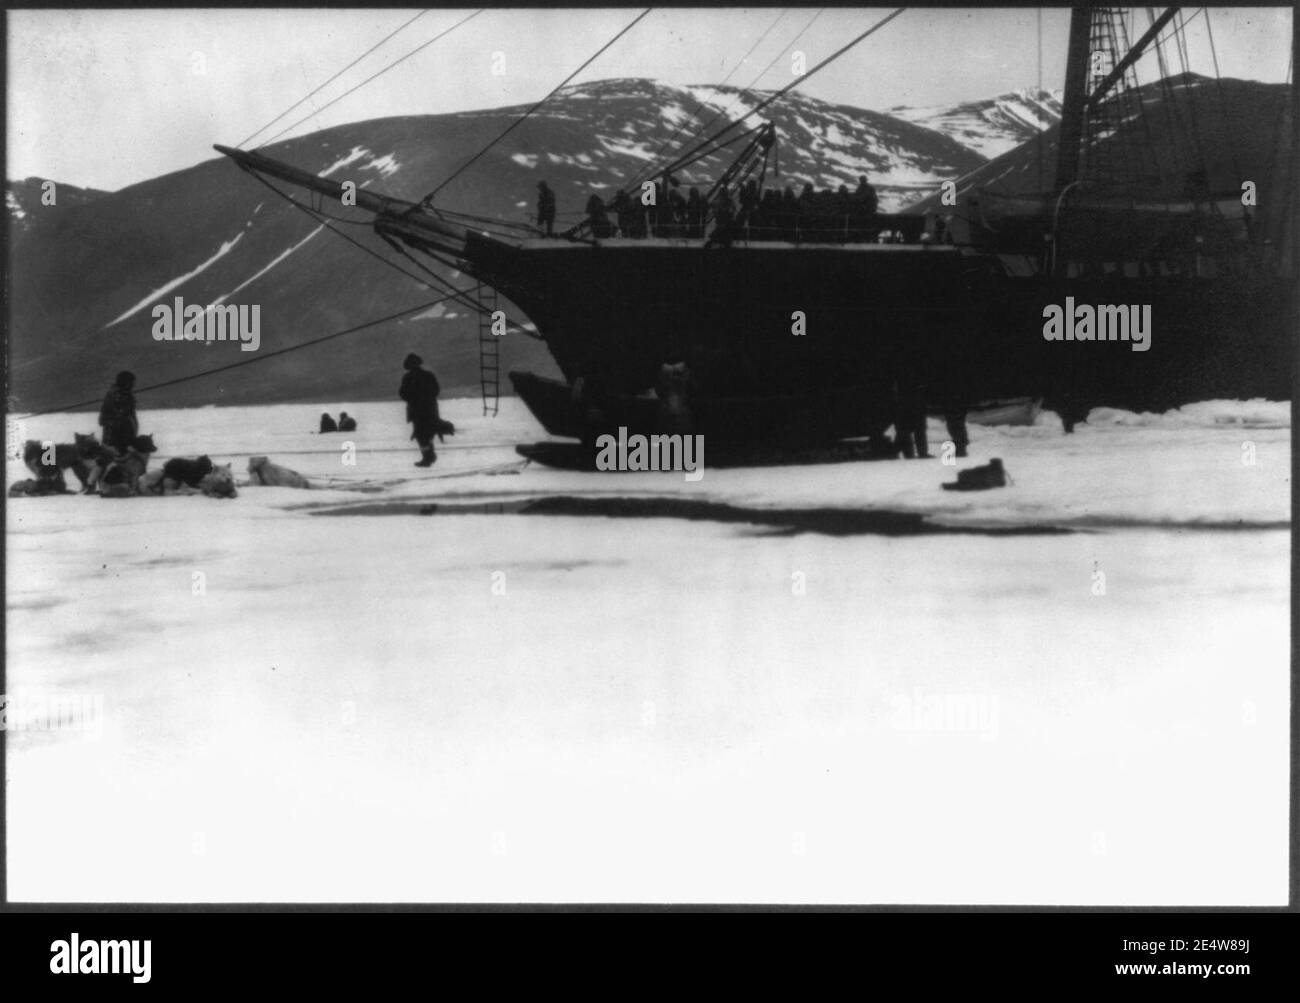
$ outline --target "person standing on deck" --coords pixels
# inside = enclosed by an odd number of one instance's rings
[[[102,430],[102,443],[119,452],[125,452],[138,435],[138,423],[135,400],[132,390],[135,380],[135,375],[127,370],[118,373],[114,384],[106,394],[98,420]]]
[[[787,185],[782,192],[780,206],[780,214],[779,239],[785,241],[791,241],[795,240],[799,214],[799,208],[798,201],[792,186]]]
[[[689,191],[686,206],[687,236],[692,239],[697,239],[703,236],[704,226],[707,213],[707,207],[697,187],[692,187]]]
[[[403,365],[406,371],[399,388],[399,397],[406,402],[406,418],[413,426],[412,437],[420,447],[422,459],[414,464],[419,467],[430,467],[437,459],[433,444],[433,438],[440,424],[438,401],[440,386],[434,374],[422,368],[422,358],[411,352],[404,360]]]
[[[714,246],[730,247],[735,236],[734,210],[730,195],[725,188],[719,190],[714,201],[714,216],[715,226],[704,246],[708,248]]]
[[[589,197],[586,207],[587,222],[592,232],[593,237],[597,239],[606,239],[613,236],[613,227],[609,221],[604,203],[599,195],[594,194]]]
[[[866,176],[860,176],[858,186],[852,195],[850,209],[850,226],[856,240],[871,240],[875,227],[878,208],[878,197],[876,191],[869,183]]]
[[[668,219],[667,236],[682,237],[686,220],[687,201],[679,191],[680,183],[677,178],[670,176],[668,194]]]
[[[756,181],[750,178],[742,187],[739,195],[740,211],[737,220],[737,225],[747,230],[758,223],[756,218],[760,198]]]
[[[627,193],[623,191],[618,191],[610,206],[615,210],[618,236],[625,238],[631,237],[633,228],[631,201]]]
[[[537,206],[538,227],[544,230],[546,237],[553,237],[553,228],[556,216],[556,202],[554,193],[545,181],[539,181],[537,186],[539,191]]]
[[[873,186],[869,184],[866,176],[860,176],[858,186],[853,194],[853,198],[860,208],[863,214],[867,216],[874,216],[878,209],[878,196]]]
[[[669,218],[668,208],[666,204],[665,185],[662,179],[656,179],[653,186],[653,200],[646,208],[646,212],[650,237],[659,238],[665,236],[664,227]]]

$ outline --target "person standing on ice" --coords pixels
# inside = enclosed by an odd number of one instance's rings
[[[927,430],[927,411],[925,390],[918,378],[916,367],[909,365],[901,366],[895,386],[895,420],[896,444],[904,458],[929,458]]]
[[[105,397],[99,417],[99,424],[102,430],[102,443],[119,452],[124,452],[138,436],[138,427],[135,400],[132,390],[135,380],[134,374],[128,371],[118,372],[115,382]]]
[[[399,395],[406,403],[406,418],[413,426],[412,437],[420,447],[422,459],[414,464],[418,467],[430,467],[437,459],[433,444],[433,438],[440,425],[438,398],[441,389],[434,374],[422,368],[422,358],[411,352],[402,363],[406,371],[399,389]]]
[[[329,413],[327,412],[321,414],[319,429],[320,434],[325,434],[339,431],[338,425]]]

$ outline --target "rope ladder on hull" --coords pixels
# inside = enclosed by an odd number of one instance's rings
[[[484,416],[497,416],[499,408],[500,348],[499,337],[493,331],[493,317],[498,309],[498,299],[496,291],[492,286],[480,283],[475,288],[475,295],[478,306],[478,331],[481,391]]]

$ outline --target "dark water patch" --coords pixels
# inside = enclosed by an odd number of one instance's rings
[[[709,501],[671,498],[589,498],[558,496],[538,499],[524,509],[524,514],[535,515],[602,516],[612,518],[674,518],[692,521],[710,521],[771,527],[787,535],[802,532],[811,532],[835,536],[873,535],[902,536],[960,534],[1003,536],[1070,534],[1071,530],[1054,526],[997,526],[969,527],[931,523],[927,514],[884,510],[823,508],[801,509],[756,509]]]
[[[762,528],[763,535],[788,536],[806,532],[835,536],[877,535],[894,536],[951,535],[1016,536],[1064,535],[1072,533],[1072,529],[1047,525],[948,525],[932,522],[927,514],[885,510],[821,508],[801,509],[747,508],[720,502],[663,497],[599,497],[550,496],[453,504],[416,502],[352,505],[310,513],[323,516],[432,515],[505,515],[601,517],[619,519],[675,519],[712,522]]]
[[[169,567],[190,566],[201,560],[201,558],[180,556],[174,557],[161,557],[129,561],[128,563],[136,567]]]
[[[472,515],[525,514],[529,505],[535,501],[534,497],[513,500],[484,501],[475,503],[437,504],[416,501],[404,502],[357,504],[317,510],[308,512],[314,516],[359,516],[416,515],[448,514],[453,515]]]
[[[1173,522],[1151,519],[1114,517],[1082,517],[1072,520],[1072,524],[1084,529],[1114,530],[1119,529],[1150,529],[1174,532],[1276,531],[1292,529],[1290,520],[1250,521],[1242,519],[1208,520]]]

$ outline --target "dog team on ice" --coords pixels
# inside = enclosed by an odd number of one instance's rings
[[[151,434],[140,434],[134,390],[136,378],[132,372],[119,371],[102,404],[98,421],[102,435],[76,433],[71,444],[27,439],[22,458],[34,477],[12,484],[9,497],[50,495],[70,493],[64,471],[71,471],[80,484],[82,493],[108,498],[155,495],[200,494],[218,498],[235,498],[238,493],[230,464],[216,465],[209,456],[173,457],[160,468],[149,469],[151,455],[158,451]],[[407,418],[423,456],[416,466],[429,467],[437,460],[432,437],[456,433],[453,424],[440,418],[438,405],[439,385],[435,376],[422,367],[422,359],[413,353],[406,357],[399,396],[406,402]],[[309,481],[297,472],[271,462],[267,456],[254,456],[249,459],[247,486],[312,487]],[[321,416],[320,433],[357,430],[356,420],[343,411],[337,424],[327,412]]]

